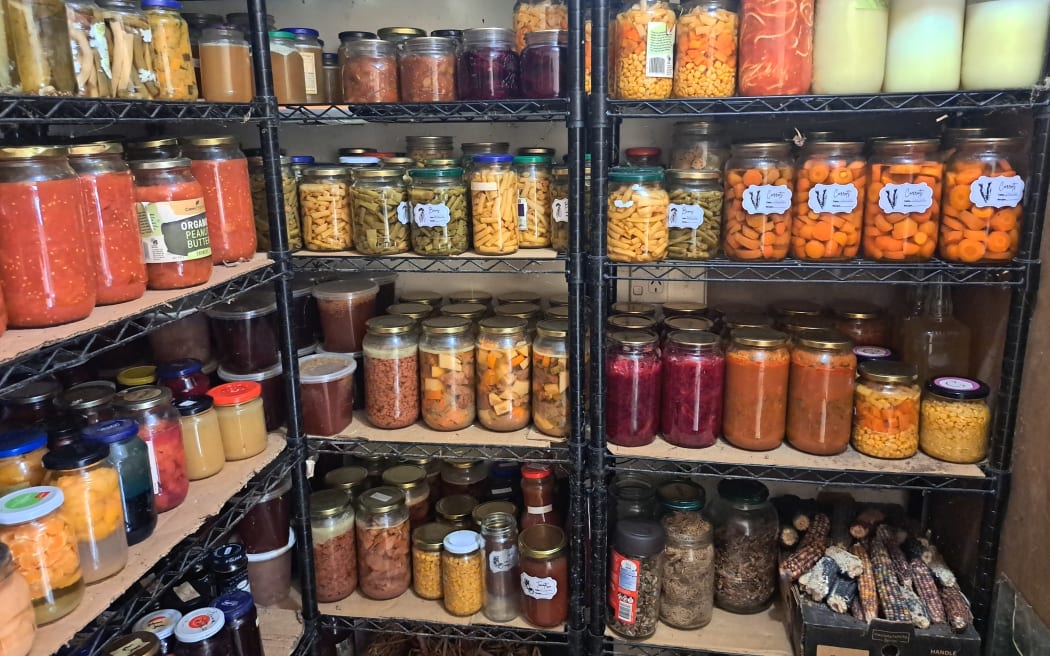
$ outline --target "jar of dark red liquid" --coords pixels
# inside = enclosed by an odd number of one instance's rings
[[[245,374],[237,374],[220,367],[218,371],[218,377],[224,382],[256,382],[261,386],[266,429],[268,431],[274,431],[285,423],[286,417],[285,388],[285,381],[282,364],[277,364],[260,372]]]
[[[117,393],[114,403],[118,415],[136,420],[140,437],[147,444],[151,470],[155,473],[152,480],[156,511],[162,513],[173,509],[182,503],[188,494],[189,485],[179,412],[172,406],[172,394],[170,388],[154,386],[139,386]]]
[[[665,343],[662,361],[662,439],[673,445],[689,448],[712,447],[721,433],[725,360],[720,338],[713,333],[694,331],[678,331],[670,334]]]
[[[521,468],[521,488],[524,505],[524,509],[521,516],[520,528],[523,530],[535,525],[542,524],[561,525],[561,515],[554,507],[556,491],[556,481],[550,465],[539,463],[528,463]]]
[[[353,418],[353,403],[354,373],[358,365],[351,355],[328,353],[308,356],[300,359],[300,383],[304,431],[310,435],[327,436],[336,435],[350,424]]]
[[[251,593],[244,591],[236,591],[221,595],[212,602],[212,606],[223,612],[225,618],[226,628],[230,638],[231,647],[230,656],[261,656],[263,652],[262,639],[260,633],[257,611]]]
[[[519,534],[518,542],[521,588],[521,613],[528,622],[538,627],[555,627],[564,624],[568,616],[569,583],[567,543],[564,531],[555,525],[542,524],[525,529]]]
[[[175,314],[158,314],[154,315],[156,321],[167,321],[169,317],[175,320],[158,328],[149,334],[149,344],[154,360],[158,362],[168,362],[185,358],[193,358],[205,363],[211,362],[213,358],[208,318],[206,313],[192,308]]]
[[[246,374],[261,371],[273,366],[279,362],[276,320],[276,303],[272,294],[257,292],[244,295],[237,299],[217,305],[207,311],[222,367],[233,373]]]
[[[292,487],[290,479],[285,481],[259,499],[238,524],[237,533],[248,554],[264,553],[280,549],[288,543],[289,509],[286,496]]]
[[[206,607],[186,613],[176,626],[175,635],[177,641],[174,656],[232,656],[230,637],[225,625],[225,616],[221,610],[211,607]]]
[[[567,54],[567,31],[552,29],[532,32],[525,36],[526,46],[521,55],[521,79],[522,95],[527,98],[546,99],[566,96]]]
[[[606,430],[608,442],[615,445],[629,447],[644,446],[653,442],[659,429],[661,382],[661,361],[656,335],[638,331],[613,332],[609,337],[606,356],[607,393],[606,408]]]
[[[832,306],[835,318],[834,328],[851,339],[855,346],[865,346],[890,347],[893,341],[891,327],[889,319],[881,308],[873,304],[860,301],[850,301]]]
[[[512,31],[502,28],[476,28],[465,30],[463,49],[458,62],[457,75],[460,100],[501,100],[517,98],[519,94],[519,60],[514,48],[514,35]]]
[[[336,280],[317,285],[312,292],[317,302],[324,339],[323,344],[326,351],[344,353],[356,353],[362,351],[367,321],[376,315],[377,296],[379,291],[379,286],[368,280]]]
[[[62,390],[61,385],[54,378],[45,378],[30,383],[0,396],[0,405],[4,410],[4,421],[14,427],[26,427],[35,423],[47,420],[54,409],[54,402]]]
[[[74,416],[84,425],[89,425],[113,419],[115,415],[112,404],[115,393],[115,387],[104,382],[80,384],[62,393],[56,404],[61,410]]]
[[[318,279],[320,274],[300,272],[296,274],[291,284],[292,302],[290,310],[294,345],[297,350],[315,345],[321,336],[320,319],[317,303],[311,292],[314,286],[324,281],[324,278]]]
[[[210,381],[207,375],[203,373],[203,364],[197,360],[188,358],[157,365],[157,384],[171,389],[174,400],[179,400],[194,396],[205,395],[210,387]]]

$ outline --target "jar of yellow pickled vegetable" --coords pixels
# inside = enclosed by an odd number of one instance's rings
[[[0,496],[22,488],[41,484],[45,474],[41,460],[47,451],[47,434],[41,430],[27,429],[0,434]]]
[[[615,84],[618,97],[624,99],[662,99],[671,97],[673,87],[676,16],[674,11],[666,0],[625,0],[614,24],[614,44],[609,49],[615,49]]]
[[[177,0],[142,0],[142,7],[148,19],[151,35],[149,43],[152,53],[156,77],[156,87],[152,90],[154,99],[178,101],[196,101],[198,97],[197,79],[191,49],[188,24],[180,13],[183,4]]]

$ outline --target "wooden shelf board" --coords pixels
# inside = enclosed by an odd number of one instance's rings
[[[724,654],[739,654],[751,656],[793,656],[782,605],[775,605],[763,612],[751,615],[738,615],[715,608],[711,623],[702,629],[694,630],[678,630],[659,622],[655,636],[644,640],[626,640],[607,629],[606,635],[615,639],[614,654],[632,655],[631,644],[643,645],[647,648],[646,653],[651,653],[652,648],[666,647]]]
[[[266,656],[291,656],[298,644],[303,634],[303,624],[299,611],[277,608],[257,608],[258,620],[263,643],[264,652]]]
[[[384,429],[376,427],[368,422],[364,411],[355,411],[353,422],[338,435],[326,439],[334,440],[345,439],[357,439],[371,442],[406,443],[421,443],[431,445],[449,445],[459,447],[494,445],[504,447],[541,448],[565,447],[565,441],[556,439],[546,435],[537,430],[531,425],[518,431],[504,432],[491,431],[476,423],[459,431],[437,431],[430,428],[421,421],[403,429]]]

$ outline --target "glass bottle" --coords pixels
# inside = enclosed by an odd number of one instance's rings
[[[519,612],[520,583],[518,573],[518,532],[514,516],[503,512],[498,512],[487,515],[483,520],[480,527],[484,545],[484,599],[483,612],[489,620],[497,622],[507,622],[517,617]]]
[[[403,428],[415,422],[419,416],[419,366],[418,337],[413,320],[406,317],[381,316],[370,319],[365,323],[367,332],[363,341],[365,372],[365,384],[366,412],[369,421],[377,427],[389,429]]]
[[[399,58],[400,102],[450,102],[457,100],[456,81],[456,44],[450,39],[439,37],[415,37],[404,42]]]
[[[566,82],[568,62],[567,31],[560,29],[536,30],[526,35],[526,46],[521,53],[521,87],[523,98],[550,99],[562,97],[567,94]]]
[[[779,447],[785,436],[790,362],[787,334],[760,328],[737,328],[732,333],[731,344],[726,357],[726,375],[723,429],[726,440],[737,447],[752,450],[770,450]]]
[[[760,612],[769,606],[776,589],[778,558],[778,518],[776,510],[768,500],[769,491],[762,483],[751,480],[732,479],[720,481],[717,496],[710,509],[710,517],[714,527],[715,569],[716,574],[715,605],[732,613],[749,614]]]
[[[518,250],[520,240],[518,179],[512,164],[516,159],[510,154],[474,155],[474,163],[470,181],[473,230],[472,240],[475,251],[483,255],[501,255],[512,254]]]
[[[349,497],[340,490],[323,490],[310,495],[310,519],[317,598],[320,603],[330,603],[346,598],[357,589],[357,562],[355,532],[355,514]]]
[[[919,381],[925,381],[938,376],[956,376],[968,374],[970,368],[971,330],[962,322],[953,316],[953,308],[950,288],[939,282],[928,287],[926,291],[925,312],[916,322],[909,324],[903,338],[902,358],[904,362],[915,368]]]
[[[526,621],[536,626],[545,628],[563,625],[568,620],[569,592],[569,573],[566,533],[558,526],[543,524],[521,531],[518,537],[518,548],[521,594],[521,615]]]
[[[551,166],[550,157],[539,155],[514,156],[514,169],[517,176],[517,224],[519,236],[519,245],[523,248],[546,248],[551,246]]]
[[[409,516],[403,493],[397,488],[381,486],[364,493],[357,501],[356,530],[359,584],[361,592],[370,599],[383,600],[396,598],[408,589],[411,578]]]
[[[478,416],[480,423],[488,429],[498,431],[514,431],[527,427],[531,417],[531,342],[525,320],[508,317],[490,317],[480,321],[477,342],[477,369],[476,373]]]
[[[709,624],[713,615],[715,580],[715,555],[713,541],[713,526],[700,512],[675,511],[660,519],[666,535],[666,545],[663,555],[663,568],[660,595],[660,620],[671,627],[684,630],[699,629]]]
[[[798,193],[792,227],[792,256],[803,261],[836,261],[853,259],[859,252],[866,192],[867,166],[863,156],[864,143],[857,142],[819,141],[806,144],[800,159],[796,185]]]
[[[644,100],[669,98],[672,94],[674,71],[673,65],[676,18],[674,11],[666,0],[624,0],[614,23],[614,30],[610,35],[610,49],[615,51],[615,61],[612,69],[615,80],[615,93],[617,98]]]
[[[520,525],[522,530],[538,524],[561,525],[561,515],[554,507],[556,492],[556,483],[551,466],[539,463],[528,463],[521,468],[521,488],[524,504]]]
[[[329,105],[338,103],[342,101],[343,97],[341,65],[338,54],[334,53],[322,53],[323,86],[326,92],[324,103]]]
[[[919,445],[920,401],[921,392],[917,384],[914,368],[898,362],[866,362],[858,368],[860,376],[856,386],[852,441],[853,446],[858,452],[878,458],[895,459],[909,458],[916,453]]]
[[[532,414],[533,423],[538,430],[546,435],[558,438],[567,437],[569,430],[568,422],[569,410],[569,381],[567,343],[569,329],[568,322],[564,320],[545,320],[538,324],[536,330],[536,340],[533,347],[532,380],[533,409]]]
[[[255,227],[247,160],[240,148],[236,137],[229,136],[213,137],[193,137],[183,140],[183,154],[191,160],[191,172],[203,188],[212,259],[216,265],[250,260],[256,252]]]
[[[99,423],[85,428],[81,434],[82,441],[105,443],[109,448],[108,462],[117,470],[126,538],[128,546],[140,543],[154,533],[157,519],[149,454],[146,443],[139,437],[137,424],[129,419],[118,419]]]
[[[653,334],[639,331],[622,331],[609,334],[606,358],[607,392],[606,429],[608,441],[612,444],[625,447],[646,446],[654,441],[660,422],[661,363],[657,337]]]
[[[439,169],[435,168],[409,169],[411,181],[409,191],[412,220],[410,231],[413,252],[423,256],[456,255],[464,253],[470,246],[470,220],[467,207],[467,193],[461,168]]]
[[[699,98],[728,97],[734,95],[737,67],[737,49],[739,26],[738,3],[733,0],[692,0],[682,4],[675,35],[675,68],[673,93],[676,98]]]
[[[661,410],[663,439],[673,445],[689,448],[702,448],[714,445],[721,432],[723,399],[725,380],[725,356],[720,338],[711,332],[685,331],[669,333],[664,347],[661,366],[662,390],[662,403]]]
[[[394,466],[384,471],[382,475],[382,484],[399,489],[403,492],[409,512],[410,528],[414,529],[426,523],[430,516],[430,490],[426,470],[422,467],[408,464]]]
[[[816,3],[814,19],[812,92],[816,94],[873,94],[882,91],[886,60],[889,22],[889,2],[856,3],[849,0],[821,0]]]
[[[114,403],[118,416],[129,418],[137,421],[139,435],[146,444],[148,449],[156,511],[162,513],[173,509],[184,501],[188,493],[189,483],[179,414],[171,404],[172,398],[170,389],[153,386],[139,386],[118,393]]]
[[[921,408],[921,419],[920,446],[926,454],[943,461],[967,464],[979,462],[987,454],[991,413],[988,403],[990,387],[981,381],[967,378],[941,376],[926,382]]]
[[[914,0],[910,2],[890,2],[890,9],[887,56],[883,91],[890,93],[953,91],[959,89],[964,31],[964,19],[966,0]]]
[[[795,173],[789,143],[784,142],[734,144],[732,156],[726,165],[725,180],[725,207],[723,245],[726,256],[734,260],[780,261],[786,257],[791,240],[791,229],[794,211]]]
[[[864,218],[864,255],[869,260],[890,262],[913,261],[928,261],[934,254],[941,215],[943,163],[938,156],[938,142],[934,140],[902,140],[880,139],[873,142],[870,163],[871,173]],[[895,225],[907,221],[902,228]]]
[[[610,194],[608,200],[607,245],[610,261],[622,263],[640,263],[661,261],[666,258],[668,246],[668,222],[669,196],[662,186],[663,170],[658,168],[616,167],[609,171]]]
[[[453,615],[462,617],[472,615],[480,611],[484,603],[484,555],[482,551],[483,543],[480,537],[476,532],[468,530],[458,530],[450,533],[444,538],[441,561],[443,604],[446,611]]]
[[[239,29],[230,25],[217,24],[205,28],[202,32],[199,47],[200,58],[201,96],[209,102],[235,102],[244,103],[251,102],[253,95],[253,84],[252,61],[249,45],[243,32]]]
[[[706,490],[701,486],[686,479],[672,479],[658,486],[657,493],[658,506],[657,517],[662,518],[670,513],[678,511],[687,512],[698,512],[703,509],[706,502]]]
[[[815,330],[804,333],[796,339],[791,353],[786,432],[787,440],[798,450],[817,455],[834,455],[845,451],[849,444],[853,411],[853,394],[857,364],[850,339],[835,331]]]
[[[352,194],[352,218],[356,249],[366,255],[393,255],[410,251],[408,194],[402,170],[395,168],[361,169],[355,173]]]
[[[320,104],[325,102],[327,93],[323,85],[324,79],[322,61],[322,48],[319,39],[319,32],[313,29],[300,27],[289,27],[281,30],[292,34],[295,43],[295,47],[302,60],[304,77],[305,99],[306,104]]]
[[[455,317],[436,317],[422,320],[423,335],[419,345],[420,369],[420,384],[422,395],[422,419],[431,429],[446,431],[463,429],[472,424],[476,416],[475,393],[475,352],[471,320]]]
[[[294,34],[284,31],[269,31],[270,53],[274,93],[279,104],[303,105],[307,103],[305,69],[302,56],[298,50]]]
[[[151,94],[154,99],[189,102],[197,101],[198,95],[197,81],[191,49],[188,23],[181,15],[182,3],[177,0],[143,0],[142,6],[148,19],[151,37],[150,44],[156,76]]]
[[[608,627],[617,634],[629,639],[640,639],[652,636],[656,631],[660,614],[660,597],[663,563],[662,555],[666,544],[666,536],[663,527],[655,521],[630,519],[617,522],[612,544],[609,589]]]
[[[458,61],[457,78],[460,100],[505,100],[519,97],[519,58],[514,46],[514,35],[511,30],[500,28],[473,28],[464,30],[463,49]]]
[[[399,101],[398,70],[395,44],[380,39],[368,38],[344,42],[339,53],[345,57],[342,66],[342,100],[347,103],[390,103]]]

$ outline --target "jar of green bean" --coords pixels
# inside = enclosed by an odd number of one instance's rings
[[[408,194],[404,182],[402,168],[373,168],[355,170],[353,188],[351,195],[353,231],[356,249],[366,255],[392,255],[410,251]]]
[[[667,170],[666,177],[670,201],[668,213],[669,242],[667,258],[675,260],[707,260],[718,254],[722,222],[724,194],[720,174],[711,170]]]
[[[410,232],[413,252],[428,256],[461,254],[469,248],[469,218],[467,208],[466,191],[461,168],[424,168],[410,170],[411,182],[409,193],[411,214]]]

